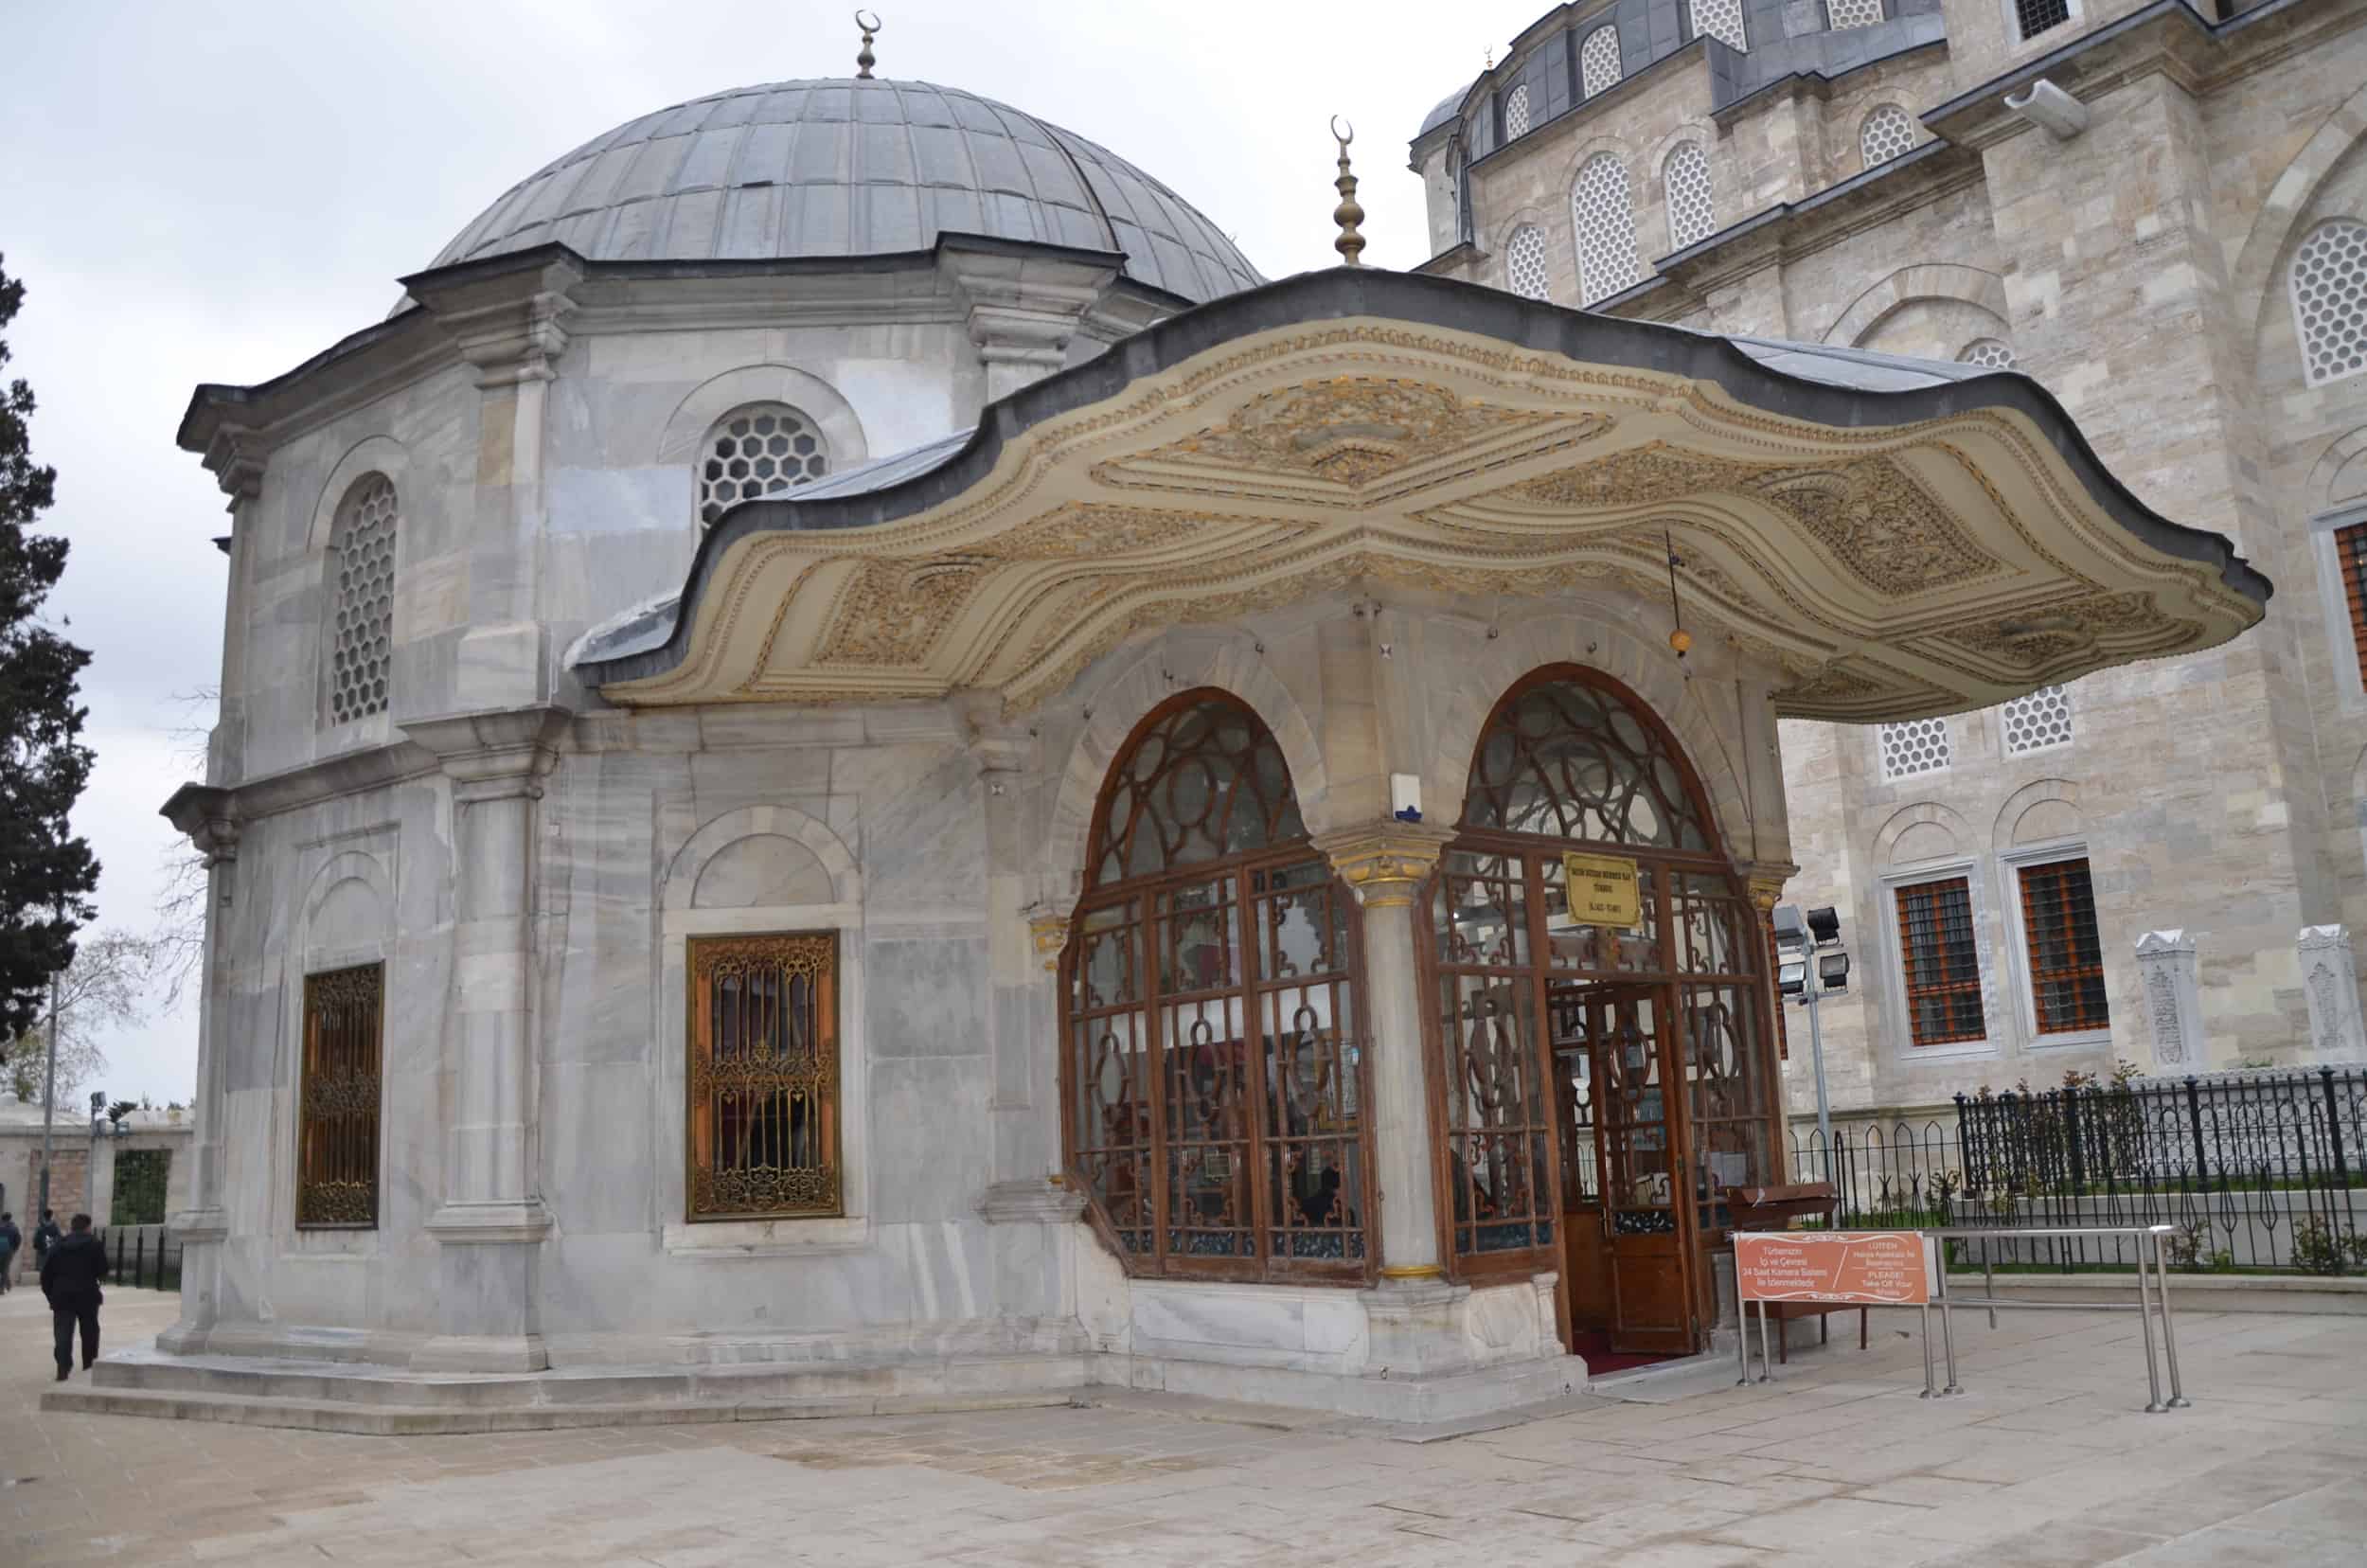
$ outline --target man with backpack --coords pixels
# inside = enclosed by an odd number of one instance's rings
[[[10,1272],[16,1253],[22,1244],[22,1233],[13,1220],[12,1212],[0,1212],[0,1293],[6,1293],[11,1287]]]

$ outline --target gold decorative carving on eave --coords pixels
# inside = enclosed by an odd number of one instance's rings
[[[1031,918],[1028,922],[1033,949],[1043,969],[1048,971],[1057,971],[1060,955],[1067,942],[1070,927],[1070,918],[1057,915],[1046,915]]]
[[[1326,831],[1311,840],[1365,908],[1411,904],[1456,831],[1452,828],[1392,820]]]
[[[1994,680],[1999,666],[2013,671],[2004,680],[2017,681],[2115,654],[2161,655],[2176,652],[2198,643],[2207,631],[2201,624],[2167,614],[2145,589],[2095,594],[2017,611],[1949,632],[1933,640],[1982,657],[1961,664],[1937,648],[1919,650],[1937,662]]]

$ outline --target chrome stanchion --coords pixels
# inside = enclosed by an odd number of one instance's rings
[[[1738,1376],[1737,1386],[1748,1386],[1751,1381],[1748,1360],[1750,1338],[1750,1299],[1738,1297],[1738,1330],[1737,1334]]]
[[[1948,1383],[1942,1392],[1947,1395],[1957,1395],[1963,1392],[1958,1380],[1957,1363],[1952,1335],[1952,1302],[1949,1291],[1945,1240],[1938,1244],[1937,1268],[1942,1335]]]
[[[1769,1335],[1769,1323],[1768,1303],[1762,1299],[1759,1304],[1761,1363],[1761,1373],[1758,1381],[1762,1383],[1771,1382],[1773,1361]]]
[[[1988,1327],[1993,1330],[1998,1327],[1994,1275],[1994,1262],[1987,1238],[1984,1238],[1982,1241],[1983,1263],[1984,1277],[1984,1296],[1992,1302],[1987,1310]]]
[[[1937,1397],[1931,1340],[1931,1307],[1926,1303],[1921,1309],[1922,1344],[1925,1378],[1925,1386],[1919,1398],[1930,1399]]]
[[[2139,1306],[2151,1399],[2145,1409],[2148,1413],[2162,1413],[2165,1408],[2162,1400],[2160,1376],[2155,1347],[2152,1304],[2144,1247],[2141,1239],[2137,1274]]]
[[[2156,1286],[2161,1312],[2163,1342],[2171,1392],[2168,1407],[2172,1409],[2191,1408],[2191,1402],[2183,1396],[2172,1318],[2168,1277],[2161,1231],[2148,1232],[2156,1273]]]

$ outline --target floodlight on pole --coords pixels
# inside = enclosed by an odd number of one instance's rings
[[[1772,914],[1779,953],[1777,971],[1779,1000],[1791,1000],[1807,1008],[1810,1025],[1811,1062],[1816,1091],[1819,1138],[1824,1151],[1824,1180],[1832,1181],[1835,1167],[1827,1089],[1821,1036],[1820,1004],[1826,993],[1846,990],[1850,957],[1841,943],[1839,915],[1831,905],[1802,911],[1793,906],[1781,905]]]

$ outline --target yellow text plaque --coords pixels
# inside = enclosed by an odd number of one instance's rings
[[[1641,924],[1638,864],[1631,859],[1565,851],[1563,860],[1569,914],[1574,920],[1592,925],[1630,928]]]

